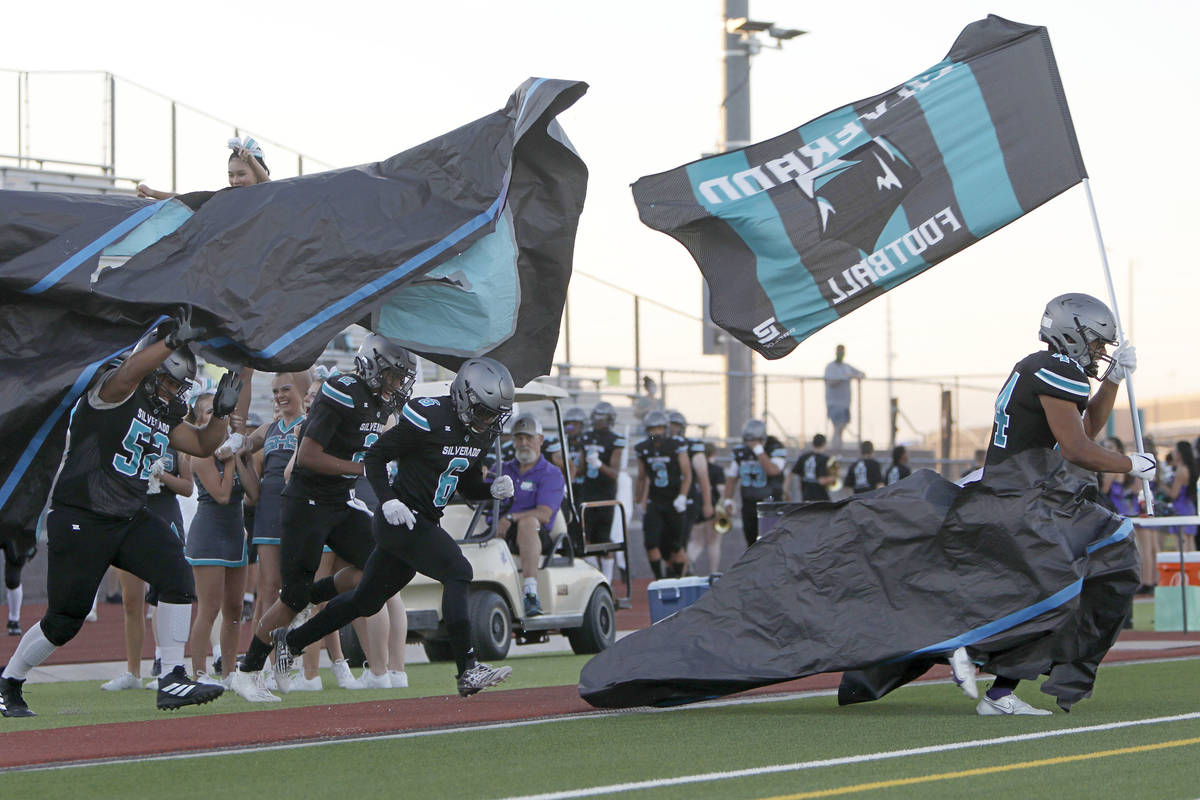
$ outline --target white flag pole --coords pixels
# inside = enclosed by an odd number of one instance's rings
[[[1114,286],[1093,197],[1088,178],[1082,180],[1087,197],[1109,294],[1111,307],[1116,325],[1117,340],[1120,345],[1125,342]],[[1139,452],[1144,450],[1143,439],[1140,420],[1138,415],[1134,389],[1131,375],[1125,375],[1125,381],[1129,402],[1135,441]],[[1154,516],[1153,500],[1149,481],[1143,478],[1142,487],[1147,516]]]

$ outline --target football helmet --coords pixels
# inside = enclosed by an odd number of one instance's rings
[[[394,408],[407,401],[415,381],[417,364],[415,358],[409,351],[392,340],[377,333],[370,333],[363,340],[354,358],[356,371],[370,389],[387,404]],[[388,398],[379,394],[393,385]]]
[[[686,432],[687,424],[686,417],[680,412],[676,410],[667,410],[667,415],[670,426],[679,426],[678,435],[682,436]]]
[[[766,437],[766,428],[765,424],[762,420],[754,419],[748,419],[744,425],[742,431],[742,438],[743,442],[755,440],[760,440],[765,441]]]
[[[591,412],[592,425],[595,426],[598,421],[602,422],[602,427],[610,427],[616,423],[616,411],[612,404],[606,401],[599,401],[593,408]]]
[[[586,426],[587,422],[587,416],[583,409],[579,407],[570,407],[563,415],[563,425],[568,435],[572,437],[577,436],[581,433]]]
[[[1048,303],[1044,312],[1039,330],[1039,338],[1055,351],[1076,361],[1090,377],[1098,377],[1099,361],[1111,361],[1107,355],[1097,356],[1092,349],[1092,342],[1101,341],[1110,345],[1116,343],[1116,321],[1110,309],[1098,299],[1082,293],[1067,293],[1054,298]]]
[[[468,359],[459,370],[450,387],[450,395],[459,420],[476,434],[490,433],[497,434],[501,432],[505,423],[512,412],[515,394],[515,385],[507,368],[496,360],[485,357]]]
[[[669,419],[667,413],[661,410],[653,410],[646,414],[643,424],[646,434],[649,438],[654,439],[662,438],[667,434],[669,425]],[[653,433],[652,431],[661,427],[661,433]]]
[[[188,347],[181,347],[172,351],[160,365],[142,380],[141,389],[151,404],[152,410],[156,415],[170,414],[176,416],[181,416],[180,409],[185,413],[187,408],[187,396],[197,371],[197,360]],[[142,338],[135,346],[132,352],[136,353],[157,342],[157,334],[151,333]]]

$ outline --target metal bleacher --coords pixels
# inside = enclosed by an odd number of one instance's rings
[[[0,154],[0,189],[8,190],[99,194],[136,195],[137,179],[116,176],[109,166],[79,162],[71,162]],[[56,168],[47,168],[48,163]]]

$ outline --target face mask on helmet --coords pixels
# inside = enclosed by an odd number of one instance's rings
[[[666,436],[669,426],[669,420],[666,414],[661,411],[652,411],[644,418],[644,427],[647,437],[655,440],[660,439]]]
[[[411,393],[416,378],[415,359],[406,349],[379,334],[371,333],[363,341],[355,358],[355,368],[366,384],[386,406],[393,409],[406,401]]]
[[[1104,345],[1116,343],[1116,320],[1107,306],[1097,299],[1086,294],[1072,293],[1054,298],[1046,307],[1039,330],[1039,338],[1050,345],[1053,350],[1076,361],[1089,377],[1097,377],[1100,364],[1111,360],[1105,351]]]
[[[460,421],[476,434],[499,434],[511,414],[515,392],[515,388],[507,368],[495,360],[487,358],[469,359],[464,363],[451,385],[451,397]]]
[[[162,364],[143,380],[142,388],[151,405],[153,413],[181,416],[187,412],[187,398],[196,369],[195,357],[188,350],[179,350],[171,353]]]

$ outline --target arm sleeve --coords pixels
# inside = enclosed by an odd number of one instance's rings
[[[477,501],[490,499],[490,482],[484,480],[483,471],[481,467],[482,461],[476,461],[459,476],[456,492],[468,500]]]

